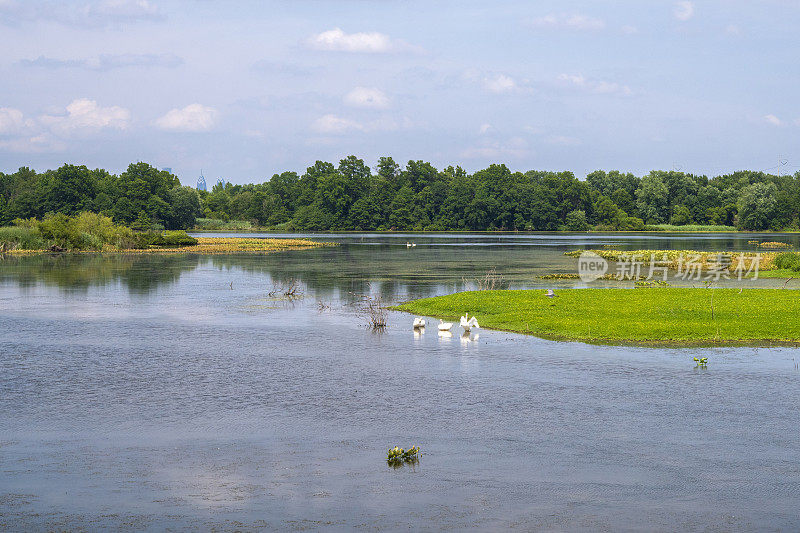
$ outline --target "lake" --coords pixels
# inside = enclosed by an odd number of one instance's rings
[[[161,530],[165,529],[390,530],[660,530],[783,531],[800,529],[800,349],[787,347],[663,349],[585,345],[484,330],[479,335],[440,337],[434,328],[415,336],[410,315],[391,311],[387,329],[380,334],[365,328],[365,294],[386,304],[469,289],[492,268],[510,288],[562,288],[587,286],[579,280],[543,280],[542,274],[576,272],[576,260],[563,251],[587,247],[753,250],[748,239],[779,240],[800,246],[798,235],[708,234],[424,234],[327,234],[312,236],[341,246],[266,255],[86,256],[7,257],[0,261],[0,530]],[[388,448],[415,444],[423,449],[419,463],[391,469],[385,461]],[[726,281],[743,286],[783,286],[784,280]],[[294,284],[302,294],[293,300],[273,293]],[[708,369],[695,368],[693,356],[708,356]]]

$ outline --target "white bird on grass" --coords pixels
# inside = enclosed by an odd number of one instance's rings
[[[551,298],[555,297],[555,294],[553,290],[551,289],[547,289],[546,297]]]
[[[420,317],[416,317],[413,322],[413,328],[415,329],[424,328],[426,324],[425,320],[424,319]]]
[[[441,331],[450,331],[453,325],[453,323],[446,323],[441,320],[440,319],[440,323],[438,325],[438,330]]]

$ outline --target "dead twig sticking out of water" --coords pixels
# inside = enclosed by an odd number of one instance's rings
[[[383,330],[387,324],[388,313],[383,304],[380,296],[374,297],[367,295],[366,298],[366,307],[368,326],[373,330]]]
[[[795,278],[793,277],[789,277],[785,282],[782,288],[785,289],[786,289],[786,285],[787,285],[789,281],[790,281]]]
[[[367,293],[349,293],[357,298],[356,303],[359,307],[359,313],[365,321],[367,326],[374,331],[382,331],[386,328],[388,321],[388,312],[384,305],[380,295],[372,296],[370,285],[367,284]]]
[[[476,286],[478,290],[499,290],[508,286],[503,275],[502,274],[498,274],[495,268],[491,268],[485,275],[486,276],[476,278],[472,281]],[[472,282],[463,277],[462,278],[462,282],[466,285]]]
[[[272,290],[268,292],[269,297],[281,296],[290,299],[303,297],[304,293],[298,279],[291,278],[287,284],[273,282]]]

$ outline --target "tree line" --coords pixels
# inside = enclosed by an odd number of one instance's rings
[[[249,221],[258,226],[290,231],[295,230],[490,230],[525,231],[642,230],[660,224],[733,226],[743,230],[769,230],[798,229],[800,210],[800,173],[780,176],[747,170],[713,177],[675,171],[653,171],[642,177],[617,171],[594,171],[581,180],[572,173],[543,171],[512,172],[504,164],[495,164],[471,174],[456,165],[439,170],[425,161],[409,161],[403,168],[390,157],[380,157],[375,173],[360,159],[352,155],[335,164],[318,161],[301,175],[290,171],[277,174],[263,184],[217,184],[209,192],[181,186],[178,177],[141,162],[132,164],[118,176],[103,170],[68,164],[40,173],[24,167],[11,174],[0,173],[0,226],[19,218],[41,217],[54,212],[74,215],[87,210],[107,215],[120,224],[146,227],[158,224],[168,229],[190,229],[199,218]]]

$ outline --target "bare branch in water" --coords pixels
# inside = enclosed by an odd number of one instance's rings
[[[462,282],[466,285],[472,283],[476,284],[477,290],[499,290],[504,288],[508,288],[509,283],[507,283],[503,275],[497,273],[496,269],[492,268],[482,277],[478,277],[471,281],[463,277],[462,278]]]
[[[294,278],[291,278],[288,283],[284,284],[273,281],[272,289],[267,293],[271,297],[281,296],[290,299],[303,297],[304,293],[300,281]]]

